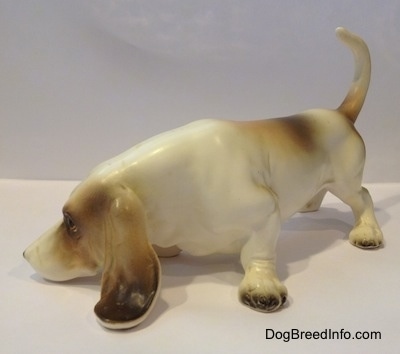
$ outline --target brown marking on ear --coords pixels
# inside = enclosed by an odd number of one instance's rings
[[[152,308],[159,291],[160,275],[160,266],[157,256],[148,241],[147,236],[145,213],[141,202],[133,191],[122,186],[116,186],[117,191],[113,193],[115,198],[110,209],[110,215],[105,223],[105,262],[102,282],[101,299],[95,306],[94,310],[101,324],[108,328],[117,329],[134,327],[144,320]]]
[[[77,186],[66,203],[63,208],[63,214],[67,213],[76,227],[76,231],[72,234],[68,231],[64,221],[60,226],[59,230],[66,255],[70,260],[70,263],[74,261],[76,263],[76,267],[83,266],[93,269],[97,269],[101,268],[104,262],[104,239],[103,220],[110,206],[109,185],[100,181],[95,181],[88,179]],[[63,262],[67,263],[67,259]]]
[[[71,195],[67,203],[64,205],[63,212],[68,212],[71,210],[78,216],[87,220],[94,217],[103,211],[110,202],[110,191],[112,187],[108,184],[102,181],[94,181],[89,178],[77,186]]]

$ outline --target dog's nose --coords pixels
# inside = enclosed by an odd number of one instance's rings
[[[29,262],[30,260],[30,256],[31,252],[29,252],[29,247],[23,251],[23,258]]]
[[[28,255],[27,250],[24,250],[23,253],[23,258],[27,260]]]

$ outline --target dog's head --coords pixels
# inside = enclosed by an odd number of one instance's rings
[[[76,188],[63,208],[63,220],[50,229],[24,251],[24,256],[38,273],[45,278],[54,281],[63,281],[78,277],[91,276],[103,270],[101,298],[95,307],[95,312],[101,324],[108,328],[130,328],[142,322],[151,309],[159,292],[160,274],[160,267],[158,259],[147,237],[145,212],[142,203],[133,191],[121,184],[87,180]]]

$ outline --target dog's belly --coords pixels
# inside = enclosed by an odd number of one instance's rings
[[[247,239],[245,230],[226,230],[228,231],[217,233],[203,233],[194,239],[188,238],[190,239],[181,238],[177,245],[181,250],[195,256],[203,256],[217,253],[226,254],[238,254],[247,240]]]
[[[162,247],[170,247],[175,245],[190,254],[199,256],[215,253],[238,253],[250,237],[255,233],[262,232],[267,226],[267,215],[276,208],[275,201],[264,191],[250,184],[242,184],[241,189],[235,189],[232,184],[225,181],[225,188],[219,188],[219,194],[212,189],[203,188],[201,193],[192,192],[190,196],[172,201],[169,197],[165,201],[160,200],[147,211],[150,242]],[[236,190],[236,193],[229,192],[232,190]]]
[[[150,227],[149,237],[151,241],[161,247],[170,247],[176,245],[183,251],[195,256],[203,256],[216,253],[230,254],[239,253],[245,243],[250,236],[252,232],[251,228],[247,228],[244,226],[239,226],[231,225],[223,227],[217,227],[205,224],[199,224],[199,222],[189,222],[187,218],[183,225],[168,225],[159,223]]]
[[[285,191],[279,194],[267,188],[255,185],[248,180],[235,184],[233,180],[224,180],[215,188],[210,184],[188,188],[188,194],[184,193],[174,199],[168,193],[165,199],[160,198],[148,208],[147,212],[150,242],[162,247],[178,246],[182,250],[194,255],[199,256],[217,253],[238,253],[252,235],[262,233],[268,233],[268,216],[278,210],[282,222],[303,207],[319,190],[319,186],[314,183],[303,183],[300,187],[293,181],[280,188]],[[308,182],[313,179],[309,177]]]

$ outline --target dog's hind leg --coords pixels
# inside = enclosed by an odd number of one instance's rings
[[[269,194],[267,205],[269,210],[269,214],[265,223],[262,229],[254,231],[253,235],[244,246],[241,252],[241,261],[245,271],[245,275],[239,287],[239,297],[242,303],[251,308],[263,312],[270,312],[276,310],[285,303],[287,296],[287,292],[286,288],[280,281],[277,276],[275,263],[276,257],[276,244],[280,229],[281,221],[279,212],[276,201],[272,194]]]
[[[375,216],[373,203],[367,188],[360,187],[356,192],[349,193],[348,186],[341,188],[334,188],[331,192],[351,207],[355,218],[355,224],[349,235],[350,242],[354,245],[361,248],[377,248],[383,243],[383,236]]]

